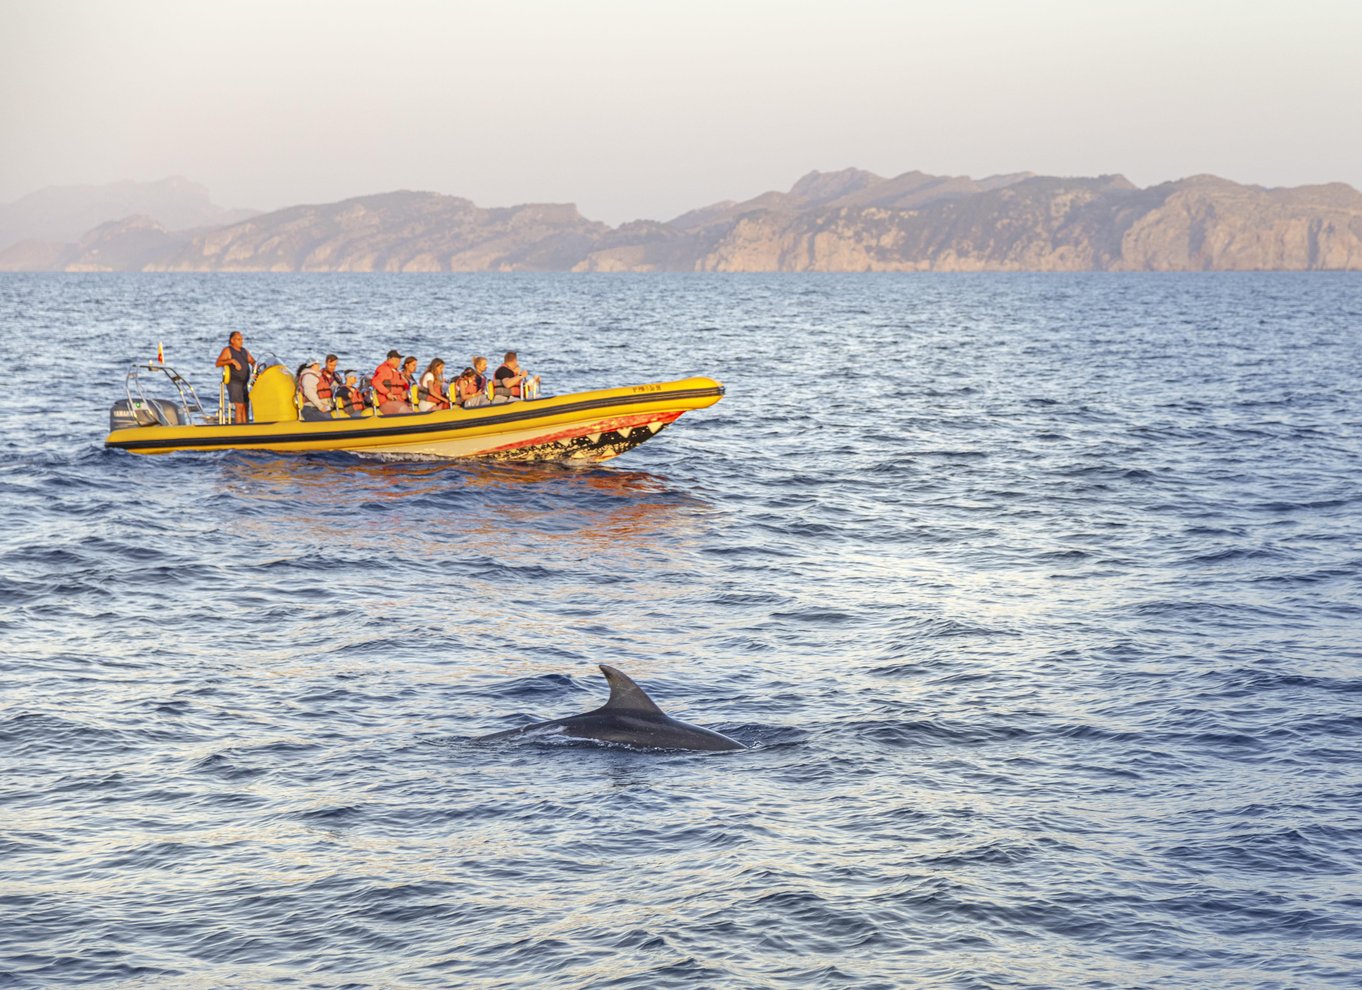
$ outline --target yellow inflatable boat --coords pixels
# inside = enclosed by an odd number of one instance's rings
[[[225,423],[223,402],[215,416],[205,412],[190,383],[164,364],[148,364],[129,371],[127,399],[115,402],[105,446],[145,454],[219,450],[336,451],[418,458],[479,458],[522,461],[549,460],[606,461],[649,439],[688,411],[713,406],[725,393],[721,383],[702,377],[509,402],[475,408],[381,416],[368,409],[360,418],[337,412],[331,420],[301,421],[293,397],[293,376],[282,366],[272,365],[259,374],[251,394],[253,423]],[[176,400],[147,397],[142,372],[164,373],[179,394]]]

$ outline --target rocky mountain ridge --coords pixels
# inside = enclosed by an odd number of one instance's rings
[[[254,215],[257,211],[242,209],[227,209],[214,204],[206,188],[183,177],[176,176],[152,182],[123,181],[105,185],[61,186],[42,189],[9,204],[0,204],[0,249],[6,249],[26,240],[49,245],[49,252],[71,245],[101,225],[135,216],[149,216],[170,230],[188,230],[227,225]]]
[[[449,272],[454,271],[815,271],[1362,270],[1362,194],[1345,184],[1270,189],[1199,175],[1142,189],[1122,177],[1062,178],[1023,173],[976,179],[909,172],[888,179],[857,169],[808,173],[786,192],[769,192],[745,201],[715,203],[667,221],[641,220],[615,227],[586,219],[571,204],[536,204],[488,209],[451,195],[405,191],[289,208],[198,231],[178,232],[144,215],[99,225],[73,244],[22,244],[0,252],[0,270]]]

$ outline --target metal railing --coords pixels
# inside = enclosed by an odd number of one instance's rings
[[[156,402],[149,401],[142,377],[142,372],[159,372],[165,375],[176,389],[179,407],[185,424],[192,423],[196,412],[201,422],[212,422],[191,383],[171,367],[163,364],[150,363],[135,366],[127,373],[125,385],[127,397],[131,408],[136,412],[147,411],[160,425],[171,426],[165,414]],[[218,419],[221,423],[222,410],[220,406]]]

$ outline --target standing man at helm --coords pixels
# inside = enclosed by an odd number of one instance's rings
[[[245,347],[242,332],[234,331],[229,336],[228,343],[218,357],[214,367],[228,368],[227,388],[229,402],[233,405],[234,415],[234,423],[243,424],[248,423],[247,404],[247,391],[251,370],[257,362]]]

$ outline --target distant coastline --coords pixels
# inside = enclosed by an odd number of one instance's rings
[[[910,172],[891,178],[850,169],[807,174],[789,190],[695,209],[669,221],[640,220],[614,227],[587,219],[572,204],[534,204],[484,209],[463,198],[434,193],[400,191],[258,213],[213,206],[203,188],[180,178],[156,183],[46,190],[0,209],[0,271],[359,272],[599,272],[1142,271],[1362,270],[1362,194],[1345,183],[1270,189],[1202,175],[1140,189],[1120,176],[1061,178],[1022,173],[977,179]],[[82,219],[102,220],[70,241]]]

